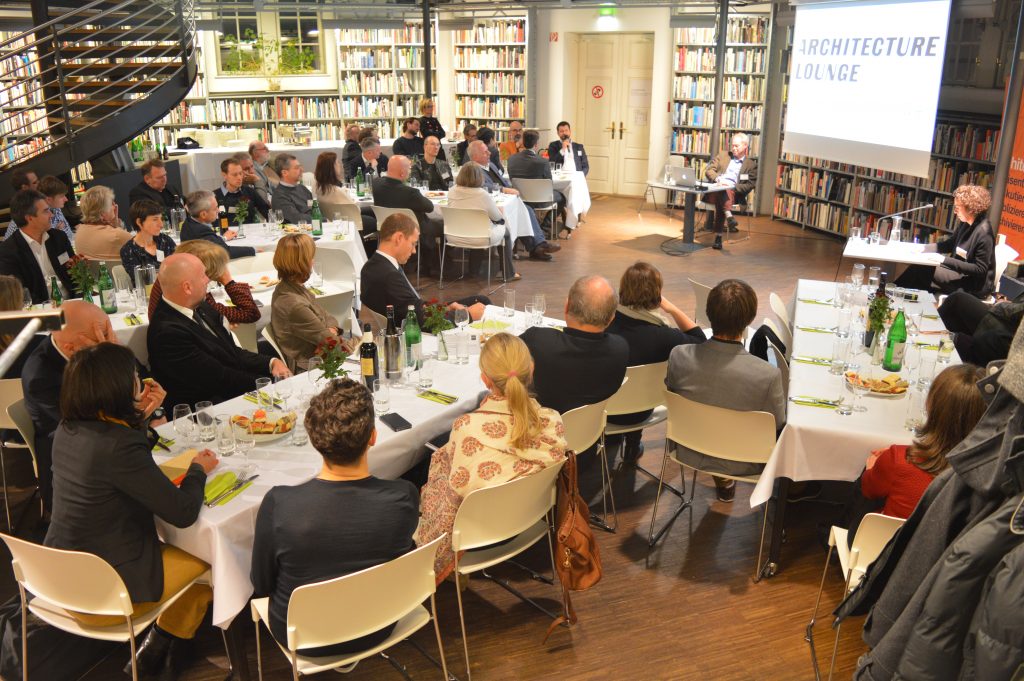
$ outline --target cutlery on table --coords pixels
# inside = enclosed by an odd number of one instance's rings
[[[798,302],[806,303],[808,304],[827,305],[831,306],[833,303],[833,298],[825,299],[802,298],[798,298]]]
[[[446,405],[451,405],[458,401],[458,397],[431,390],[423,390],[418,393],[418,397]]]
[[[788,398],[792,401],[820,403],[832,406],[837,406],[845,401],[842,397],[835,399],[829,399],[806,395],[799,395]]]
[[[259,401],[255,395],[251,393],[246,393],[244,397],[245,400],[255,404],[259,404]],[[270,403],[275,407],[283,407],[284,404],[283,400],[274,397]],[[260,396],[265,400],[271,400],[270,396],[264,392]]]
[[[217,505],[227,497],[236,491],[240,491],[242,487],[251,483],[251,481],[259,477],[259,474],[255,474],[248,477],[239,479],[229,488],[209,501],[205,503],[206,506],[211,508]]]
[[[807,332],[833,334],[837,329],[837,327],[804,326],[797,326],[796,329]]]
[[[831,358],[808,356],[794,356],[791,357],[791,361],[820,366],[831,366]]]
[[[238,496],[247,489],[253,485],[252,478],[251,478],[232,491],[229,491],[225,496],[215,503],[216,506],[226,505],[229,502]],[[259,476],[253,476],[254,478]]]

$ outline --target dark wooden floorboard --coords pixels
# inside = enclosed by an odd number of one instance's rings
[[[554,632],[546,644],[541,643],[549,621],[493,583],[473,578],[464,597],[474,678],[483,681],[535,679],[640,680],[802,680],[814,678],[804,633],[826,558],[815,538],[815,526],[825,509],[809,501],[790,507],[780,573],[772,579],[751,583],[761,525],[761,513],[749,508],[750,485],[740,485],[734,504],[717,502],[710,479],[699,477],[694,508],[681,514],[664,539],[648,556],[646,538],[656,487],[648,478],[625,471],[616,481],[620,529],[616,535],[596,532],[604,563],[604,579],[593,590],[573,596],[580,624]],[[759,319],[769,315],[768,292],[775,290],[787,300],[799,278],[834,279],[843,242],[761,217],[752,220],[752,239],[716,252],[708,249],[686,257],[669,257],[659,250],[660,243],[679,234],[681,223],[649,210],[637,217],[635,199],[595,197],[590,217],[551,263],[518,261],[523,279],[514,285],[520,310],[533,293],[547,293],[549,315],[559,318],[568,286],[577,276],[600,272],[615,284],[626,265],[641,258],[660,267],[665,279],[665,294],[687,312],[692,312],[693,298],[687,277],[711,284],[729,276],[747,280],[759,294]],[[439,617],[450,670],[466,681],[454,585],[447,581],[438,591]],[[221,681],[227,664],[220,634],[205,628],[197,642],[198,659],[182,678],[186,681]],[[828,614],[843,590],[838,568],[833,568],[827,580],[815,636],[820,660],[827,667],[833,639]],[[864,651],[858,618],[842,628],[836,678],[849,678],[857,657]],[[415,679],[440,679],[440,674],[410,646],[404,643],[391,651]],[[533,581],[513,569],[501,567],[495,573],[511,578],[524,592],[558,608],[557,588]],[[400,678],[385,660],[370,658],[345,677],[354,681]],[[290,679],[287,662],[263,633],[266,679]],[[663,427],[645,433],[644,467],[657,472],[661,468]],[[120,672],[128,651],[109,659],[87,677],[91,681],[126,678]],[[533,548],[525,561],[539,571],[550,569],[545,543]],[[483,282],[463,281],[445,290],[441,297],[452,298],[476,292]],[[431,626],[414,636],[430,653],[437,654]],[[665,494],[658,511],[659,520],[667,518],[680,501]],[[3,563],[3,594],[14,592],[8,561]],[[250,669],[256,675],[255,644],[249,624]],[[439,294],[435,286],[423,291],[424,298]],[[502,291],[491,296],[500,305]],[[319,678],[340,678],[329,672]]]

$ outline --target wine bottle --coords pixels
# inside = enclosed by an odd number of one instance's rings
[[[116,294],[112,278],[104,262],[100,262],[99,275],[97,284],[100,300],[100,305],[104,312],[108,314],[115,314],[118,310],[117,305]]]
[[[906,345],[907,335],[905,316],[903,310],[899,309],[890,329],[888,335],[885,354],[882,365],[885,370],[893,372],[899,372],[902,368],[902,363]]]
[[[414,369],[418,369],[422,367],[422,334],[416,317],[414,305],[409,305],[404,327],[404,332],[406,344],[406,361],[408,366]]]
[[[322,225],[323,219],[318,200],[314,198],[312,201],[311,213],[312,233],[313,236],[323,236],[323,230]]]
[[[400,379],[402,374],[402,366],[403,362],[401,346],[401,338],[395,323],[394,312],[394,306],[388,305],[386,309],[387,322],[384,339],[385,369],[386,378],[391,379]]]
[[[360,360],[361,374],[364,381],[369,389],[373,390],[373,381],[379,379],[379,370],[377,346],[373,338],[373,334],[369,323],[363,325],[363,335],[362,342],[360,346]]]
[[[223,205],[218,206],[219,221],[219,225],[222,233],[228,230],[230,225],[229,220],[229,216],[227,211]]]

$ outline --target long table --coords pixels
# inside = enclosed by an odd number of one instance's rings
[[[944,255],[934,252],[925,252],[925,245],[921,244],[901,242],[892,242],[884,244],[872,244],[865,239],[848,239],[843,252],[843,258],[914,265],[922,265],[934,267],[942,263],[944,259]]]
[[[907,409],[906,394],[898,398],[868,395],[860,398],[859,404],[868,410],[843,417],[830,409],[788,403],[786,424],[751,496],[750,504],[753,508],[768,501],[774,495],[783,500],[790,481],[828,480],[849,481],[857,480],[872,450],[895,444],[910,444],[914,434],[903,426]],[[839,310],[830,304],[807,302],[831,300],[836,294],[835,282],[799,280],[796,291],[792,356],[801,357],[831,357],[834,334],[800,330],[808,327],[827,328],[836,327]],[[829,399],[840,397],[850,400],[854,396],[844,386],[844,377],[830,374],[828,367],[792,361],[790,365],[789,396],[810,396]],[[926,292],[919,292],[919,302],[906,304],[907,315],[920,311],[927,315],[936,315],[935,297]],[[865,348],[861,347],[852,360],[861,364],[861,372],[877,378],[889,373],[879,366],[873,366]],[[920,340],[932,343],[939,339],[935,333],[944,330],[940,320],[922,319]],[[782,513],[777,512],[773,528],[773,540],[769,560],[778,564],[778,550],[781,543]],[[900,374],[906,379],[916,379],[917,374],[905,369]],[[954,351],[951,362],[959,363],[959,358]],[[864,322],[854,318],[853,324]],[[936,373],[944,367],[937,365]]]

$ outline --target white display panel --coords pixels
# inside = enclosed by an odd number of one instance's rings
[[[950,0],[895,0],[797,5],[791,60],[783,151],[927,178],[944,56],[950,5]]]

